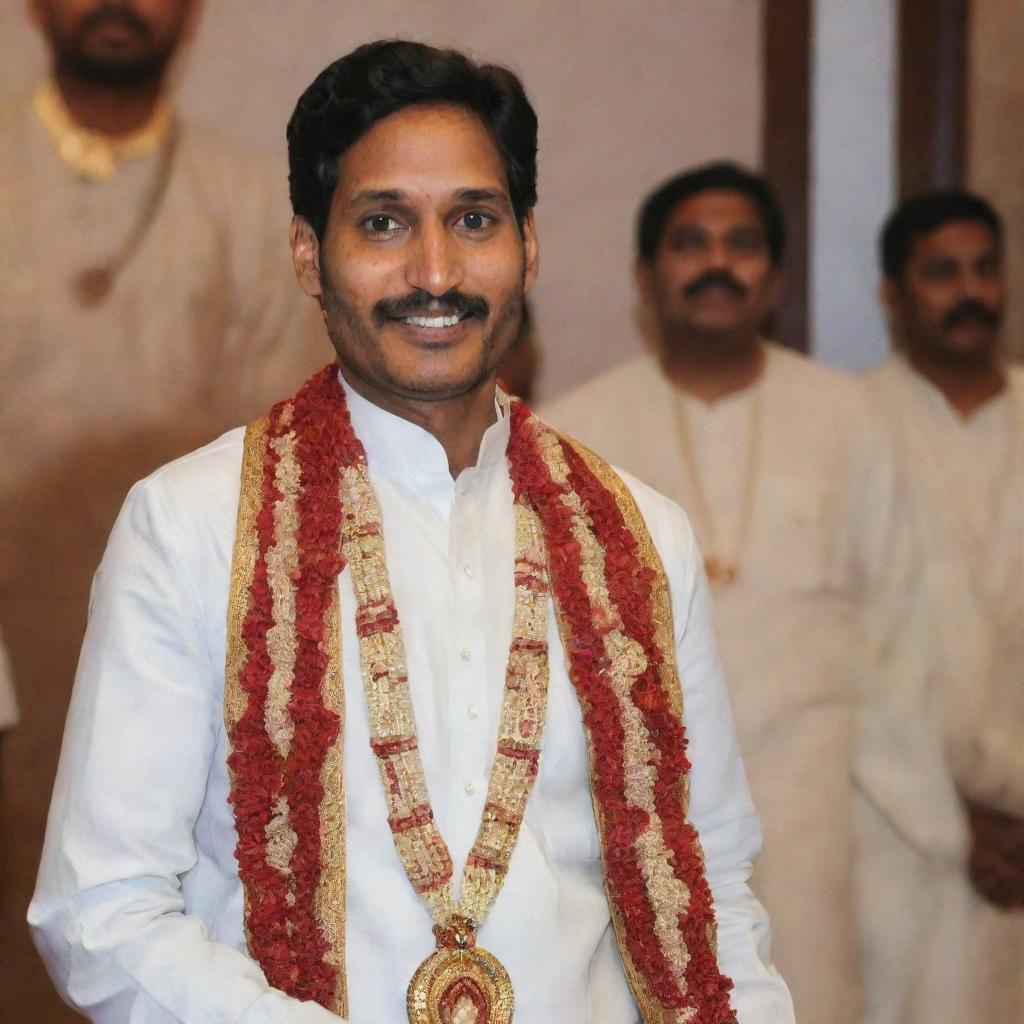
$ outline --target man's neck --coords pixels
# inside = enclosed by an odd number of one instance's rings
[[[466,393],[438,401],[427,401],[405,397],[379,389],[342,368],[345,383],[365,399],[383,410],[415,424],[430,433],[443,447],[447,457],[451,475],[455,480],[464,469],[476,464],[483,435],[496,422],[495,401],[496,372],[491,374],[486,380]]]
[[[66,107],[76,124],[83,128],[112,137],[132,135],[145,127],[151,120],[159,102],[162,88],[162,76],[129,86],[104,84],[83,79],[66,68],[57,67],[54,72],[55,82]]]
[[[975,364],[953,364],[921,352],[908,351],[907,358],[913,369],[940,390],[948,402],[965,420],[982,406],[1003,391],[1006,386],[1006,374],[995,358]]]
[[[751,386],[759,380],[763,372],[766,359],[766,347],[759,337],[753,337],[740,344],[734,344],[724,351],[713,342],[703,339],[678,339],[663,348],[662,365],[665,373],[672,383],[708,404]]]

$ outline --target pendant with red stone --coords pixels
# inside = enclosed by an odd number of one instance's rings
[[[410,1024],[509,1024],[513,1018],[514,994],[508,973],[494,955],[475,945],[475,928],[473,922],[459,915],[453,915],[449,928],[434,927],[438,948],[417,969],[408,988],[407,1005]]]

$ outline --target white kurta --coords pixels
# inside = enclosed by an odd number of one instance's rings
[[[867,376],[867,390],[896,441],[916,532],[924,538],[933,585],[929,603],[937,622],[931,642],[936,656],[957,669],[949,674],[936,727],[947,759],[944,768],[960,792],[984,805],[1024,817],[1024,370],[1009,368],[1009,387],[965,419],[948,402],[941,392],[898,355]],[[933,1024],[979,1018],[994,1024],[1019,1024],[1024,1018],[1024,914],[999,912],[974,894],[961,861],[938,880],[929,876],[904,852],[905,868],[918,883],[947,892],[933,927],[923,976],[918,984],[898,997],[883,985],[875,995],[873,1020]],[[892,907],[880,901],[868,945],[876,951],[881,980],[885,978],[886,936],[892,936]],[[966,826],[962,822],[964,849],[966,855]]]
[[[111,180],[80,179],[60,158],[28,101],[0,106],[0,454],[0,619],[19,696],[21,721],[4,742],[4,793],[0,834],[5,872],[0,931],[5,937],[4,964],[20,982],[2,998],[1,1015],[19,1021],[60,1013],[33,947],[21,923],[32,890],[63,722],[81,642],[90,582],[115,516],[131,484],[160,466],[260,413],[332,357],[315,305],[295,282],[287,240],[289,214],[286,176],[263,157],[191,125],[183,125],[165,196],[145,237],[102,304],[82,306],[73,285],[82,272],[113,257],[129,235],[152,187],[159,158],[153,155],[123,162]]]
[[[41,871],[29,921],[59,990],[103,1024],[313,1024],[337,1019],[324,1010],[269,991],[259,968],[243,953],[242,896],[233,853],[236,838],[229,804],[222,702],[226,612],[243,436],[235,430],[206,448],[158,472],[133,490],[115,528],[99,573],[64,743]],[[505,456],[507,418],[487,430],[477,464],[451,479],[444,450],[429,434],[349,393],[351,413],[381,505],[391,577],[404,632],[420,747],[436,818],[457,865],[464,862],[478,826],[496,739],[514,604],[512,491]],[[479,938],[506,966],[516,989],[516,1017],[530,1024],[631,1024],[638,1016],[624,979],[605,900],[580,713],[552,615],[549,708],[539,775],[505,885]],[[629,479],[669,577],[692,768],[690,815],[702,838],[718,918],[720,964],[736,984],[733,1003],[743,1024],[791,1024],[792,1008],[784,983],[765,962],[769,923],[745,884],[761,837],[747,790],[713,638],[709,597],[692,533],[676,505]],[[348,972],[351,1021],[364,1024],[404,1021],[407,980],[433,946],[429,916],[414,894],[393,848],[361,690],[352,588],[347,569],[340,579],[343,668],[347,682],[344,732],[348,825]]]
[[[895,520],[892,465],[864,416],[855,382],[786,350],[768,345],[765,372],[755,384],[709,405],[671,386],[651,356],[625,363],[542,410],[544,418],[679,502],[690,513],[702,549],[717,539],[723,555],[739,557],[737,581],[715,593],[715,618],[742,749],[755,802],[765,831],[765,848],[752,882],[773,920],[773,954],[792,991],[798,1019],[808,1024],[856,1021],[860,1004],[853,889],[853,758],[859,670],[884,641],[863,614],[869,609],[877,624],[893,617],[884,582],[907,567]],[[697,517],[700,506],[687,471],[676,403],[682,402],[715,530]],[[738,541],[747,496],[750,442],[755,433],[760,451],[747,542]]]

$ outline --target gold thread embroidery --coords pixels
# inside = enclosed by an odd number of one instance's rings
[[[269,421],[261,419],[248,426],[245,436],[235,540],[232,559],[228,609],[227,649],[224,698],[225,724],[229,737],[244,713],[248,699],[241,687],[241,675],[248,653],[242,633],[243,624],[249,611],[250,593],[258,552],[256,521],[262,502],[263,461]]]
[[[245,432],[240,480],[240,493],[231,568],[227,622],[227,643],[224,688],[224,721],[229,742],[247,706],[248,698],[241,685],[241,676],[248,653],[243,634],[243,626],[250,608],[250,594],[259,548],[256,520],[262,504],[263,462],[267,446],[268,418],[262,418],[249,425]],[[248,887],[243,886],[243,928],[247,947],[252,945],[247,923],[250,897]],[[233,772],[228,767],[229,783],[233,791],[235,783]]]
[[[343,767],[345,716],[345,701],[341,657],[341,640],[339,620],[340,599],[337,586],[326,614],[327,638],[329,658],[324,680],[325,706],[339,717],[338,735],[327,754],[321,773],[324,794],[320,808],[320,824],[323,866],[315,898],[315,910],[322,932],[330,947],[325,959],[337,969],[337,985],[331,1010],[343,1018],[348,1018],[348,996],[345,963],[347,859],[346,838],[346,804]]]

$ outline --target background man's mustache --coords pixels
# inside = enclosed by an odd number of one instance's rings
[[[423,289],[416,289],[406,297],[399,299],[382,299],[373,308],[373,318],[380,325],[388,320],[412,316],[473,316],[483,319],[489,313],[489,305],[482,296],[467,295],[454,289],[437,298]]]
[[[747,288],[724,270],[713,270],[705,273],[684,288],[684,294],[688,297],[694,297],[707,288],[714,286],[719,286],[724,288],[741,299],[747,295]]]
[[[998,327],[1000,320],[999,313],[977,300],[965,300],[950,310],[943,316],[941,324],[943,330],[949,329],[969,320],[975,320],[990,328]]]

